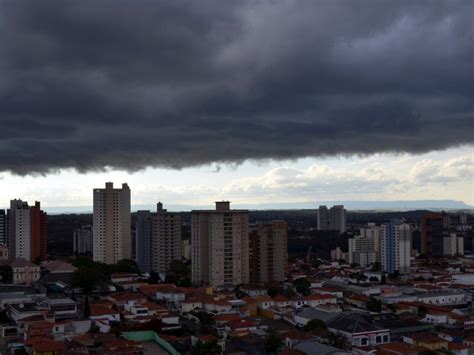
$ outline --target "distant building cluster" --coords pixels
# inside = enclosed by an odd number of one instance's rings
[[[319,206],[317,213],[317,226],[318,230],[325,231],[337,231],[341,233],[346,232],[347,228],[347,213],[343,205],[335,205],[328,209],[327,206],[321,205],[323,206]]]

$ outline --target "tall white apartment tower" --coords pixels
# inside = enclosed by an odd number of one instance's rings
[[[93,257],[94,261],[102,262],[108,264],[113,264],[123,259],[131,259],[131,217],[130,190],[127,184],[122,184],[122,189],[114,189],[112,182],[107,182],[104,190],[97,188],[93,190]]]
[[[382,234],[381,245],[381,258],[382,270],[391,273],[397,271],[401,274],[410,272],[411,237],[412,232],[409,224],[401,223],[397,220],[393,220],[388,224],[381,225]]]
[[[191,215],[192,231],[192,239],[191,243],[192,251],[192,283],[197,284],[204,283],[214,287],[245,284],[249,282],[249,214],[247,210],[231,210],[229,201],[216,202],[216,210],[208,210],[192,211]]]
[[[30,209],[28,203],[19,199],[10,200],[10,212],[9,216],[10,220],[9,237],[9,254],[12,259],[17,258],[23,258],[27,260],[31,260],[31,232]]]

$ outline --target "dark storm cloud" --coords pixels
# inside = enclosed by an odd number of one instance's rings
[[[473,40],[474,4],[470,1],[264,1],[91,1],[30,1],[0,0],[0,171],[12,171],[19,174],[43,172],[70,167],[83,171],[112,167],[136,170],[149,166],[184,167],[216,162],[240,162],[247,159],[278,159],[345,154],[369,154],[379,152],[423,152],[474,143],[474,115]]]

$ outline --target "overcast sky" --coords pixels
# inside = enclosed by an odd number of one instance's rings
[[[455,199],[474,204],[474,29],[474,3],[470,1],[231,1],[150,1],[146,0],[20,1],[0,0],[0,205],[7,205],[9,198],[39,199],[48,206],[91,205],[91,190],[109,180],[130,183],[134,203],[152,203],[159,199],[173,203],[206,204],[220,197],[243,203],[292,202],[317,200]]]

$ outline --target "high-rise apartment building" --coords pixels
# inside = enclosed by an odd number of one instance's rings
[[[343,205],[335,205],[328,209],[325,205],[319,206],[317,214],[318,230],[334,230],[342,233],[346,232],[347,228],[347,213]]]
[[[92,256],[93,250],[93,230],[91,225],[84,225],[79,228],[75,229],[73,233],[73,252],[76,254],[86,254],[90,253]]]
[[[139,267],[142,272],[152,272],[152,236],[153,228],[152,213],[148,210],[141,210],[136,212],[135,235],[135,259]]]
[[[456,233],[451,233],[450,235],[444,236],[443,241],[443,252],[445,256],[449,256],[464,255],[464,238],[461,236],[457,236]]]
[[[411,239],[411,228],[409,224],[403,223],[397,220],[393,220],[388,224],[381,225],[382,234],[381,251],[381,258],[382,270],[389,273],[393,273],[397,271],[402,274],[410,272]]]
[[[192,283],[197,284],[205,283],[213,287],[245,284],[249,282],[249,214],[247,210],[231,210],[229,201],[216,202],[216,210],[206,210],[192,211],[191,216],[192,230],[191,235],[192,257]]]
[[[437,256],[442,257],[444,254],[444,237],[449,235],[449,233],[445,232],[445,227],[447,223],[447,219],[440,213],[433,213],[425,213],[422,217],[421,223],[422,243],[422,253],[428,256]]]
[[[374,223],[368,223],[365,227],[359,228],[359,235],[363,237],[371,238],[373,241],[373,249],[377,254],[377,261],[380,261],[381,238],[381,227],[377,225]]]
[[[31,259],[29,260],[35,261],[39,259],[42,260],[47,260],[47,214],[41,210],[40,202],[36,201],[34,206],[30,206],[30,221],[31,225],[30,229],[31,237]]]
[[[34,206],[29,206],[27,202],[18,199],[10,200],[10,209],[8,212],[8,240],[9,254],[11,259],[19,258],[23,258],[30,261],[34,261],[39,258],[45,260],[47,259],[47,214],[41,210],[40,202],[36,201]]]
[[[2,245],[4,246],[8,244],[7,225],[7,215],[5,210],[0,210],[0,245]]]
[[[329,230],[329,211],[327,207],[328,206],[322,205],[318,207],[317,216],[317,229],[320,230]]]
[[[359,235],[348,239],[348,263],[356,263],[361,266],[366,267],[376,262],[377,260],[377,255],[374,248],[374,238],[369,235]]]
[[[181,214],[168,212],[163,207],[162,203],[160,201],[157,205],[157,211],[156,215],[153,219],[152,242],[152,267],[153,271],[157,272],[161,275],[165,275],[169,271],[169,267],[172,261],[182,259],[182,250],[181,245],[182,235],[182,225]]]
[[[349,263],[356,263],[364,267],[372,264],[375,262],[380,262],[381,234],[381,228],[374,223],[368,223],[367,226],[359,228],[359,235],[352,238],[348,239],[348,258]]]
[[[154,271],[164,277],[169,270],[169,267],[172,261],[182,259],[181,228],[182,223],[181,218],[181,214],[168,212],[163,206],[160,201],[157,205],[157,213],[152,213],[149,211],[137,211],[137,219],[135,227],[136,251],[136,260],[141,270],[147,272]]]
[[[23,258],[27,260],[31,260],[31,235],[30,230],[31,226],[30,215],[30,210],[27,202],[18,199],[10,200],[10,208],[9,215],[10,219],[9,238],[9,255],[11,259],[19,258]]]
[[[250,260],[250,282],[255,283],[264,283],[274,281],[284,282],[285,278],[285,273],[287,262],[287,250],[288,226],[286,222],[282,221],[274,221],[267,223],[261,222],[251,226],[249,238],[250,244],[249,256]]]
[[[113,183],[108,182],[104,189],[97,188],[93,190],[93,257],[94,261],[102,262],[108,264],[113,264],[123,259],[131,259],[131,217],[130,190],[127,184],[122,184],[122,188],[114,190]]]

